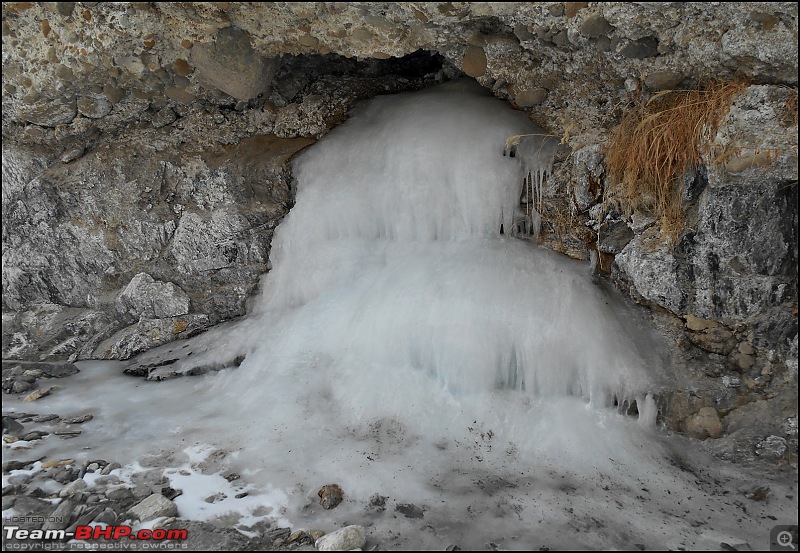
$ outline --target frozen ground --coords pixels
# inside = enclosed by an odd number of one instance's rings
[[[162,468],[181,496],[176,499],[181,517],[251,526],[257,519],[326,532],[347,523],[367,526],[367,547],[441,549],[453,543],[464,549],[720,549],[722,544],[767,549],[772,526],[797,522],[797,477],[782,479],[728,466],[706,455],[696,442],[663,433],[656,423],[656,397],[670,386],[669,360],[643,313],[591,279],[588,268],[509,235],[522,219],[535,228],[536,216],[519,207],[520,184],[529,170],[537,183],[548,171],[556,141],[538,136],[524,138],[516,159],[501,155],[506,137],[518,134],[542,135],[518,112],[460,82],[431,90],[373,100],[297,160],[298,203],[275,233],[270,271],[248,318],[144,356],[143,360],[179,359],[160,370],[179,371],[245,357],[238,368],[157,383],[123,376],[120,363],[83,363],[80,374],[62,380],[62,389],[29,405],[9,400],[4,409],[94,416],[79,437],[4,445],[6,456],[98,459]],[[345,502],[329,512],[318,506],[317,489],[335,481],[345,492]],[[766,486],[771,491],[761,502],[746,498],[747,491]],[[242,476],[234,486],[220,475],[233,472]],[[625,414],[635,400],[639,414]]]

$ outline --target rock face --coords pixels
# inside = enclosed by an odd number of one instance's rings
[[[459,3],[13,3],[3,3],[3,269],[3,358],[35,361],[126,357],[241,315],[268,264],[272,232],[294,201],[289,159],[345,119],[354,101],[380,94],[416,89],[466,74],[529,115],[563,143],[544,190],[540,243],[578,259],[597,258],[597,270],[636,300],[665,315],[664,331],[675,340],[683,377],[703,394],[690,397],[678,390],[663,413],[668,425],[683,432],[701,408],[714,407],[727,430],[756,401],[796,406],[797,356],[797,7],[796,3],[623,3],[619,2]],[[627,216],[608,202],[603,147],[627,106],[660,91],[741,77],[754,83],[738,96],[714,135],[705,138],[703,163],[683,177],[687,229],[673,243],[665,239],[660,220],[645,212]],[[776,419],[796,416],[796,407],[765,415]],[[781,434],[777,426],[758,438]]]

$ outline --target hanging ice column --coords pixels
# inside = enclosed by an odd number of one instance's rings
[[[541,225],[541,211],[543,200],[543,194],[547,176],[552,170],[557,144],[551,135],[541,132],[513,135],[506,138],[504,155],[517,158],[521,165],[523,176],[520,194],[521,203],[525,205],[524,210],[518,210],[514,223],[510,231],[511,235],[518,234],[532,235],[538,237]]]

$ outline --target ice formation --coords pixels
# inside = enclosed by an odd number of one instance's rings
[[[469,549],[498,541],[505,547],[629,548],[636,542],[652,547],[713,547],[741,531],[736,510],[709,499],[691,504],[701,482],[673,467],[673,444],[658,436],[656,393],[666,368],[639,312],[593,281],[585,263],[574,262],[500,230],[512,228],[519,213],[521,184],[530,173],[537,202],[558,140],[533,136],[520,143],[515,158],[503,155],[504,141],[514,135],[543,135],[527,118],[473,85],[457,82],[416,93],[375,98],[357,108],[351,118],[296,159],[297,202],[275,233],[269,272],[247,318],[171,348],[184,354],[169,370],[244,358],[239,367],[197,378],[155,383],[123,378],[114,364],[85,364],[63,392],[42,400],[54,411],[83,403],[97,408],[90,441],[77,437],[71,445],[92,444],[92,454],[132,462],[155,450],[204,451],[209,446],[228,453],[233,469],[264,491],[272,518],[284,517],[295,525],[340,525],[371,517],[370,539],[396,546],[435,548],[449,540]],[[425,522],[363,514],[372,494],[388,495],[390,504],[413,503],[425,512]],[[329,513],[314,507],[318,487],[333,481],[345,490],[346,502]],[[166,472],[175,486],[199,482],[204,495],[225,484],[185,468]],[[704,517],[717,512],[711,534],[686,524],[687,517]],[[254,491],[240,512],[251,519]],[[182,510],[199,512],[187,492]],[[748,532],[763,531],[761,519],[752,519]],[[237,510],[233,499],[220,505]]]

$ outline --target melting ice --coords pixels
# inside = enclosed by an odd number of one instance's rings
[[[87,364],[72,388],[46,399],[54,411],[82,401],[97,408],[91,454],[132,462],[148,451],[204,444],[229,453],[233,468],[270,493],[275,517],[286,517],[293,525],[330,529],[345,522],[367,524],[369,534],[387,546],[484,548],[489,541],[504,547],[630,548],[635,542],[654,547],[715,547],[741,532],[740,512],[707,499],[696,506],[685,498],[699,495],[697,479],[673,467],[673,444],[657,436],[654,392],[658,392],[666,370],[638,312],[592,281],[587,267],[509,235],[521,218],[535,216],[520,209],[521,186],[529,172],[537,183],[549,171],[557,141],[496,99],[462,82],[416,93],[376,98],[358,107],[354,116],[296,159],[297,202],[273,236],[272,265],[248,318],[172,348],[185,354],[170,370],[246,356],[240,367],[198,378],[152,383],[97,375],[108,366]],[[345,490],[347,502],[331,512],[319,509],[315,490],[334,481]],[[687,523],[687,517],[705,517],[711,508],[718,513],[711,533]],[[423,520],[405,518],[393,507],[412,502],[424,511]],[[514,158],[502,155],[505,141],[511,135],[525,135]],[[386,512],[365,507],[374,493],[387,497]],[[639,406],[639,421],[620,412],[635,400]],[[750,530],[767,533],[755,519]]]

